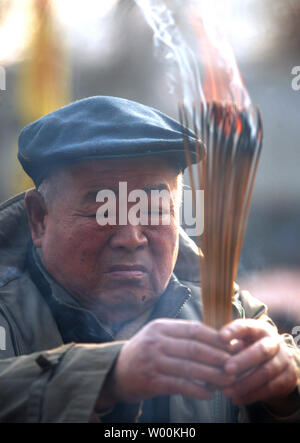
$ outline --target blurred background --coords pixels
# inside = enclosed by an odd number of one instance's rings
[[[167,83],[168,66],[163,57],[158,57],[154,48],[152,31],[134,0],[0,0],[0,202],[32,186],[19,166],[16,158],[18,133],[24,125],[61,106],[74,100],[94,95],[110,95],[135,100],[158,109],[177,119],[177,98],[170,93]],[[226,0],[226,26],[243,78],[254,104],[258,104],[262,113],[264,125],[264,144],[256,182],[239,271],[238,283],[269,305],[270,313],[279,324],[281,330],[292,333],[294,327],[300,324],[300,206],[299,202],[300,184],[299,124],[300,104],[300,90],[292,89],[292,68],[300,65],[300,0]],[[220,12],[221,1],[215,1],[216,14]]]

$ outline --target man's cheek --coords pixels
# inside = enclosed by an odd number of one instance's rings
[[[80,239],[80,238],[76,241],[69,243],[68,248],[68,253],[73,261],[81,264],[82,265],[86,264],[91,267],[90,272],[94,268],[94,264],[96,261],[99,254],[99,249],[101,248],[97,244],[93,238]]]
[[[89,222],[78,222],[71,226],[62,233],[62,240],[69,248],[80,249],[94,249],[99,244],[103,243],[103,233],[101,229],[95,223]]]
[[[162,229],[158,234],[152,244],[154,245],[153,247],[159,260],[165,261],[166,263],[170,263],[173,259],[177,252],[178,244],[177,237],[176,233],[172,230],[168,229]]]
[[[173,271],[175,264],[177,255],[176,250],[176,242],[169,243],[164,241],[162,241],[157,251],[156,258],[154,261],[154,266],[158,280],[164,285],[169,278]]]

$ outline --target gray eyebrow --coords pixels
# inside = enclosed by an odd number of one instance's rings
[[[102,190],[107,189],[112,191],[116,193],[117,196],[118,194],[118,188],[103,186],[103,187],[95,189],[96,190],[91,190],[84,194],[82,198],[82,202],[84,203],[90,200],[96,201],[96,197],[99,191]]]

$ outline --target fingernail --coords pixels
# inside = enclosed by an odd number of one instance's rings
[[[230,353],[231,354],[236,354],[245,348],[242,342],[240,341],[235,340],[237,339],[232,339],[228,344],[228,350]]]
[[[227,329],[224,329],[224,330],[220,332],[221,337],[226,340],[230,339],[231,337],[231,331]]]

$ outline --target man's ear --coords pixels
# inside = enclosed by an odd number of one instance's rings
[[[45,232],[45,218],[48,214],[48,210],[45,202],[43,198],[40,193],[36,190],[30,190],[26,192],[24,201],[26,207],[28,220],[31,232],[33,242],[36,247],[41,247],[42,239]]]

